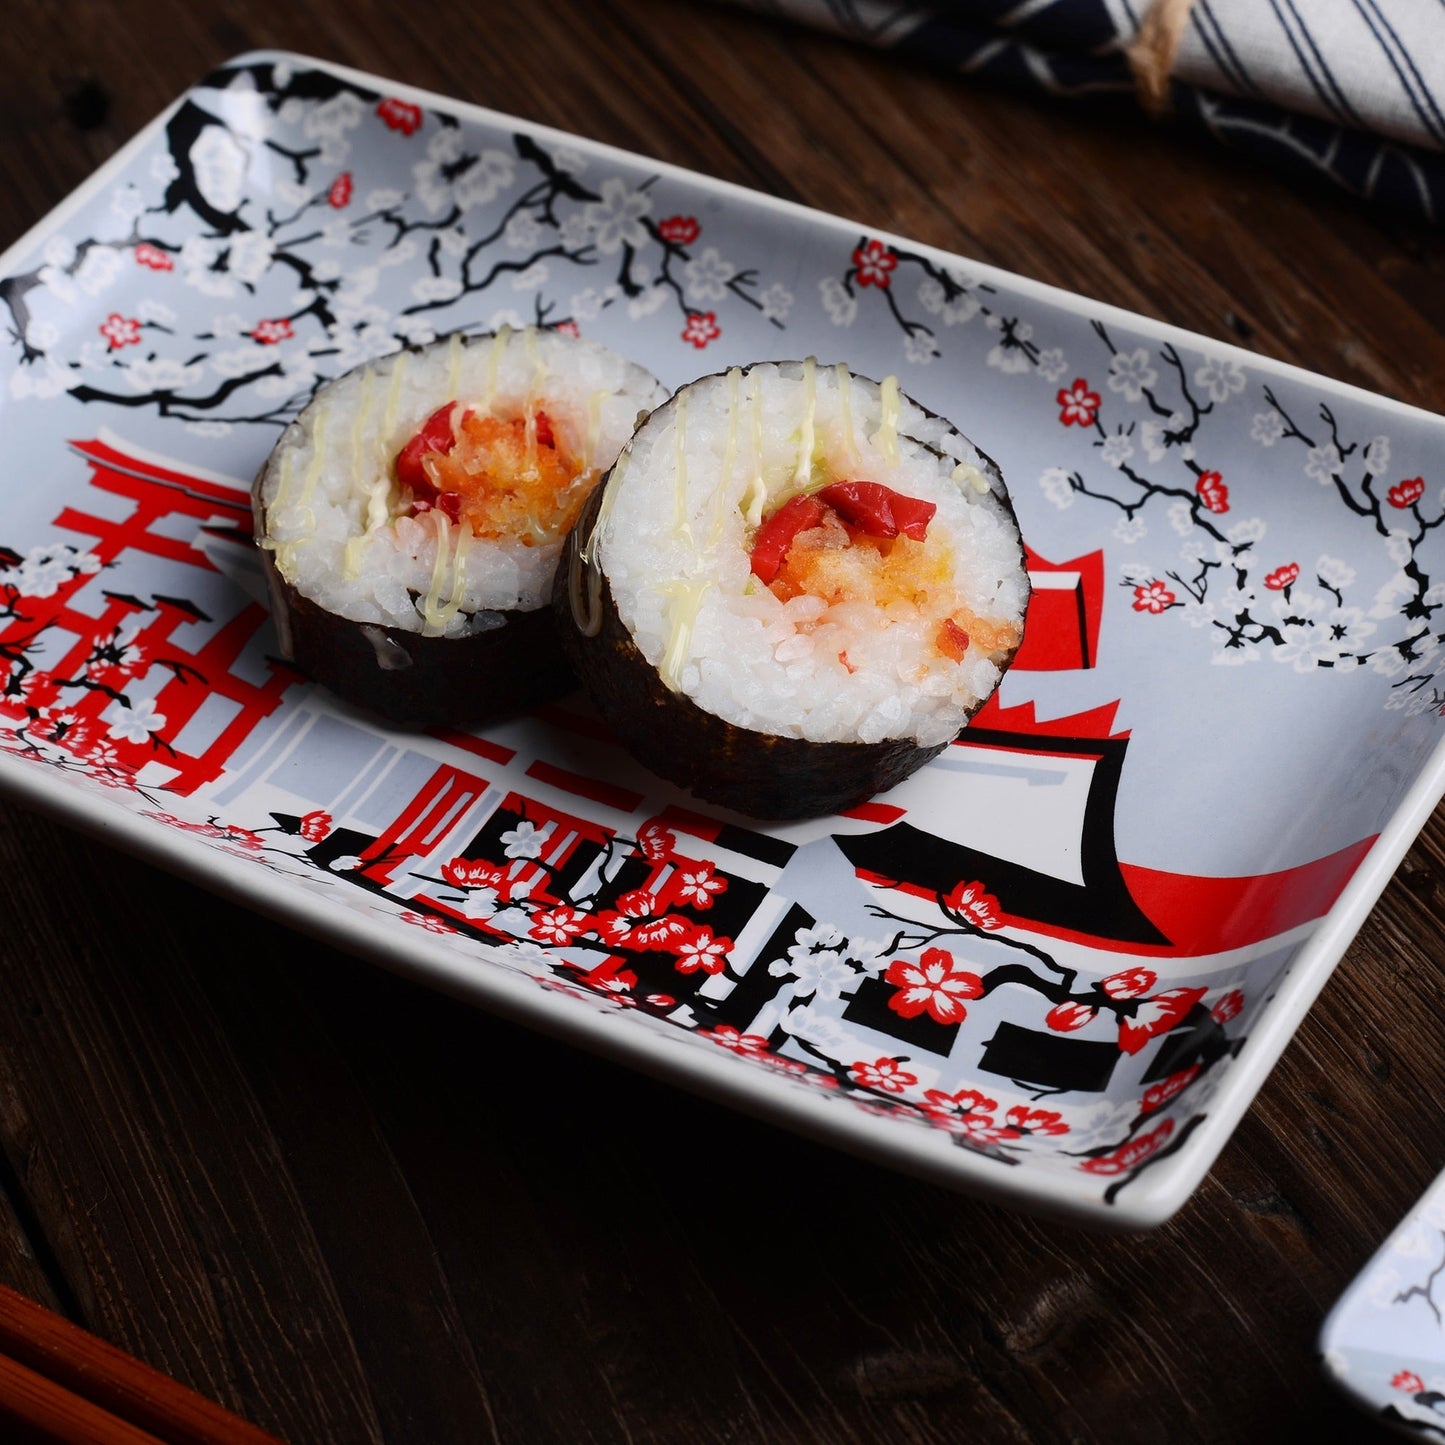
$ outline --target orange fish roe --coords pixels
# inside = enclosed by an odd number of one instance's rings
[[[933,616],[939,619],[933,645],[942,656],[961,662],[971,642],[985,654],[1017,644],[1017,629],[978,618],[957,597],[952,580],[952,562],[946,542],[932,534],[920,542],[904,535],[885,539],[852,532],[831,509],[820,525],[801,532],[793,539],[770,589],[782,602],[806,593],[832,604],[864,602],[887,616]]]
[[[502,419],[469,409],[455,428],[455,439],[448,451],[427,451],[420,460],[427,478],[441,497],[457,499],[445,509],[469,523],[475,536],[491,538],[509,537],[530,546],[548,536],[564,534],[577,518],[596,473],[578,474],[575,464],[557,443],[552,425],[543,411],[535,413],[531,438],[526,417]]]

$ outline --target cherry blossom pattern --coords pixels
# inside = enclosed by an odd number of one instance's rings
[[[333,828],[333,817],[325,810],[312,810],[299,819],[298,832],[305,841],[314,844],[323,841]]]
[[[701,232],[700,222],[694,216],[675,215],[659,222],[657,228],[659,236],[667,243],[681,247],[689,246],[697,240]]]
[[[721,328],[713,311],[706,312],[689,312],[680,338],[700,350],[721,335]]]
[[[1273,591],[1285,592],[1297,582],[1300,574],[1299,563],[1290,562],[1279,566],[1265,575],[1263,581],[1266,588]]]
[[[703,862],[694,870],[681,869],[677,889],[677,896],[684,902],[697,909],[705,910],[711,908],[715,897],[727,891],[727,879],[719,876],[710,863]]]
[[[1045,1026],[1054,1032],[1071,1032],[1087,1026],[1107,1008],[1116,1016],[1118,1047],[1126,1054],[1137,1054],[1152,1039],[1170,1031],[1182,1022],[1208,990],[1202,987],[1182,987],[1156,992],[1157,976],[1152,970],[1136,966],[1101,979],[1092,997],[1061,999],[1045,1016]]]
[[[327,204],[334,209],[346,208],[352,200],[354,185],[351,172],[343,171],[336,176],[327,191]]]
[[[1196,491],[1207,509],[1212,513],[1221,514],[1229,511],[1229,492],[1220,472],[1210,470],[1200,474],[1196,483]]]
[[[412,136],[421,127],[423,119],[422,109],[418,106],[395,97],[386,97],[380,101],[376,108],[376,113],[388,128],[408,137]]]
[[[1057,394],[1057,402],[1060,408],[1060,422],[1067,426],[1077,425],[1087,427],[1094,424],[1102,402],[1098,392],[1091,391],[1085,378],[1076,378],[1070,387],[1060,389]]]
[[[1158,615],[1177,604],[1176,594],[1172,591],[1160,579],[1152,579],[1145,584],[1137,585],[1133,588],[1133,610]]]
[[[121,313],[111,312],[98,328],[101,335],[106,339],[109,350],[118,350],[129,345],[138,345],[141,340],[142,323],[136,318],[125,316]]]
[[[733,947],[733,941],[725,937],[715,937],[709,928],[700,927],[689,936],[682,938],[672,945],[676,954],[676,967],[679,972],[684,973],[700,970],[708,974],[717,974],[724,969],[728,955]]]
[[[141,242],[135,246],[134,254],[136,263],[153,271],[166,272],[174,270],[174,260],[167,251],[150,242]]]
[[[859,285],[886,289],[891,285],[892,275],[898,265],[898,255],[880,239],[873,238],[865,241],[854,250],[852,256],[854,274]]]
[[[966,1017],[965,1001],[977,999],[984,993],[982,979],[975,973],[966,969],[945,949],[934,947],[925,950],[917,961],[897,959],[890,964],[884,975],[885,981],[895,986],[895,991],[889,1000],[889,1007],[907,1019],[926,1013],[941,1024],[955,1024]]]
[[[858,1086],[886,1094],[903,1094],[919,1082],[917,1075],[903,1068],[906,1058],[898,1057],[880,1057],[872,1061],[860,1060],[849,1066],[849,1075]]]
[[[1387,496],[1390,505],[1394,508],[1402,510],[1415,506],[1423,497],[1425,490],[1424,477],[1417,477],[1401,481],[1388,489]]]
[[[294,330],[291,321],[285,318],[261,320],[249,333],[253,340],[262,345],[274,345],[293,338]]]

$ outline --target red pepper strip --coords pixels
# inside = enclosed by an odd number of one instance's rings
[[[956,662],[962,661],[967,652],[970,640],[967,632],[950,617],[945,619],[939,629],[935,640],[938,652]]]
[[[433,412],[397,455],[395,464],[398,482],[412,490],[417,496],[430,500],[436,496],[436,489],[427,475],[423,465],[423,458],[430,453],[448,454],[456,442],[450,419],[457,403],[449,402]]]
[[[936,504],[905,496],[882,484],[866,480],[833,483],[815,494],[835,510],[847,523],[868,535],[890,539],[901,533],[917,541],[925,541],[928,525],[936,511]]]
[[[550,419],[544,411],[538,410],[535,414],[536,436],[538,445],[555,449],[555,436]]]
[[[751,572],[767,585],[776,578],[794,538],[801,532],[820,525],[827,510],[816,494],[795,496],[771,515],[758,529],[751,554]]]

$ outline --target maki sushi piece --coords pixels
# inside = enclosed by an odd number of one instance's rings
[[[531,328],[474,337],[452,336],[419,351],[397,353],[347,373],[321,389],[281,437],[253,487],[255,536],[265,559],[281,653],[307,675],[357,706],[408,727],[479,722],[536,704],[573,686],[547,607],[562,542],[591,492],[643,414],[668,394],[647,371],[596,343]]]
[[[567,655],[611,728],[649,767],[704,799],[762,819],[798,818],[839,812],[902,780],[941,751],[994,691],[1021,641],[1029,588],[1020,534],[997,466],[948,423],[903,396],[894,378],[877,383],[811,360],[741,367],[685,386],[643,423],[583,512],[557,575],[554,606]]]

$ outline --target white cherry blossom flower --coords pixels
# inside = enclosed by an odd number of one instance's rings
[[[836,277],[829,276],[822,279],[819,285],[821,301],[825,312],[834,325],[841,326],[851,325],[856,317],[858,308],[856,298],[850,294],[842,282]]]
[[[503,231],[503,240],[510,249],[521,251],[533,250],[536,246],[541,232],[541,226],[531,211],[523,210],[515,213],[508,220]]]
[[[549,277],[550,269],[545,260],[538,260],[513,275],[510,285],[513,290],[520,291],[540,289]]]
[[[1253,440],[1267,447],[1273,446],[1284,434],[1285,426],[1282,416],[1275,410],[1264,412],[1254,415],[1250,434]]]
[[[1212,665],[1223,666],[1237,666],[1260,662],[1262,654],[1257,644],[1241,640],[1231,642],[1223,633],[1215,633],[1215,649],[1210,659]]]
[[[526,820],[521,820],[515,827],[501,834],[500,840],[504,846],[505,857],[533,859],[540,857],[546,842],[553,829],[553,823],[548,823],[540,827]]]
[[[1133,517],[1121,516],[1113,528],[1113,534],[1115,538],[1122,542],[1130,544],[1140,541],[1147,536],[1147,526],[1143,519],[1137,516]]]
[[[361,125],[366,115],[366,110],[360,98],[351,92],[342,92],[304,111],[304,133],[312,139],[339,138]]]
[[[1110,467],[1119,468],[1134,455],[1134,447],[1129,435],[1121,429],[1105,439],[1100,446],[1100,456]]]
[[[167,720],[165,715],[158,713],[155,699],[145,699],[128,708],[119,700],[113,701],[101,715],[101,720],[109,724],[107,734],[109,738],[135,743],[145,743],[165,726]]]
[[[1125,584],[1132,586],[1146,585],[1155,579],[1156,573],[1154,569],[1148,565],[1137,561],[1126,561],[1120,565],[1120,575]]]
[[[1232,358],[1222,356],[1212,357],[1206,355],[1202,365],[1194,372],[1194,379],[1197,385],[1204,389],[1213,403],[1225,403],[1234,395],[1243,392],[1246,384],[1245,374],[1237,361]]]
[[[1365,448],[1363,458],[1365,468],[1371,475],[1378,476],[1386,470],[1389,464],[1391,453],[1390,442],[1388,436],[1378,435]]]
[[[915,364],[926,365],[940,354],[937,346],[932,337],[922,331],[906,335],[903,347],[906,358]]]
[[[1332,442],[1326,442],[1308,449],[1304,470],[1306,475],[1323,485],[1330,485],[1342,464],[1342,458],[1336,445]]]
[[[621,179],[614,177],[602,182],[600,200],[589,204],[584,210],[598,250],[604,254],[616,254],[625,244],[638,249],[646,243],[647,233],[641,222],[652,210],[652,198],[647,192],[634,189]]]
[[[1171,503],[1166,513],[1167,520],[1174,531],[1184,536],[1188,536],[1193,530],[1193,514],[1190,504],[1181,499]]]
[[[1158,373],[1152,364],[1150,353],[1146,348],[1140,347],[1130,352],[1117,352],[1110,358],[1110,373],[1107,379],[1107,388],[1121,395],[1128,402],[1139,402],[1145,390],[1154,386],[1158,380]]]
[[[780,321],[785,320],[790,311],[794,301],[793,294],[780,283],[775,283],[762,292],[758,299],[762,308],[762,315],[767,319]]]
[[[224,437],[230,434],[233,428],[231,423],[214,419],[191,420],[185,424],[185,430],[192,435],[212,439]]]
[[[189,156],[197,187],[205,201],[218,212],[233,213],[241,205],[248,162],[247,152],[228,131],[216,126],[206,126],[192,145]]]
[[[122,272],[122,262],[119,253],[111,248],[97,246],[88,250],[74,274],[75,284],[87,295],[97,295],[110,287]]]
[[[1352,585],[1356,578],[1355,569],[1342,559],[1332,557],[1328,555],[1322,555],[1316,563],[1315,570],[1317,575],[1322,583],[1342,591]]]
[[[144,212],[146,204],[144,195],[138,186],[133,183],[128,183],[119,187],[112,196],[111,209],[114,214],[125,220],[133,220]]]
[[[1037,363],[1037,370],[1040,377],[1051,383],[1058,382],[1067,372],[1068,364],[1064,353],[1061,348],[1053,347],[1040,352]]]
[[[580,249],[590,243],[592,231],[591,223],[584,211],[576,211],[564,218],[558,229],[559,241],[565,249],[571,251]]]
[[[465,211],[487,204],[512,183],[515,176],[515,162],[512,156],[502,150],[489,149],[483,151],[453,182],[456,203]]]
[[[1237,546],[1257,543],[1263,539],[1267,531],[1267,524],[1262,518],[1254,517],[1241,519],[1226,531],[1226,538],[1232,545]]]
[[[204,375],[205,366],[201,363],[187,364],[172,358],[138,358],[124,367],[125,380],[132,390],[141,393],[167,391],[174,392],[199,383]]]
[[[459,278],[448,276],[423,276],[414,280],[409,292],[416,301],[424,303],[447,302],[455,299],[462,294],[463,286]]]
[[[1052,467],[1047,469],[1040,475],[1039,484],[1046,497],[1053,505],[1062,510],[1073,505],[1076,495],[1070,474],[1066,469],[1059,467]]]
[[[667,303],[668,295],[666,289],[661,286],[655,286],[628,300],[627,312],[630,319],[637,320],[654,313]]]
[[[166,187],[180,175],[179,168],[168,150],[161,150],[152,155],[148,168],[150,178]]]
[[[687,262],[682,268],[685,289],[688,300],[697,302],[721,300],[725,297],[728,284],[736,274],[736,267],[720,255],[716,247],[706,247],[699,256]]]

